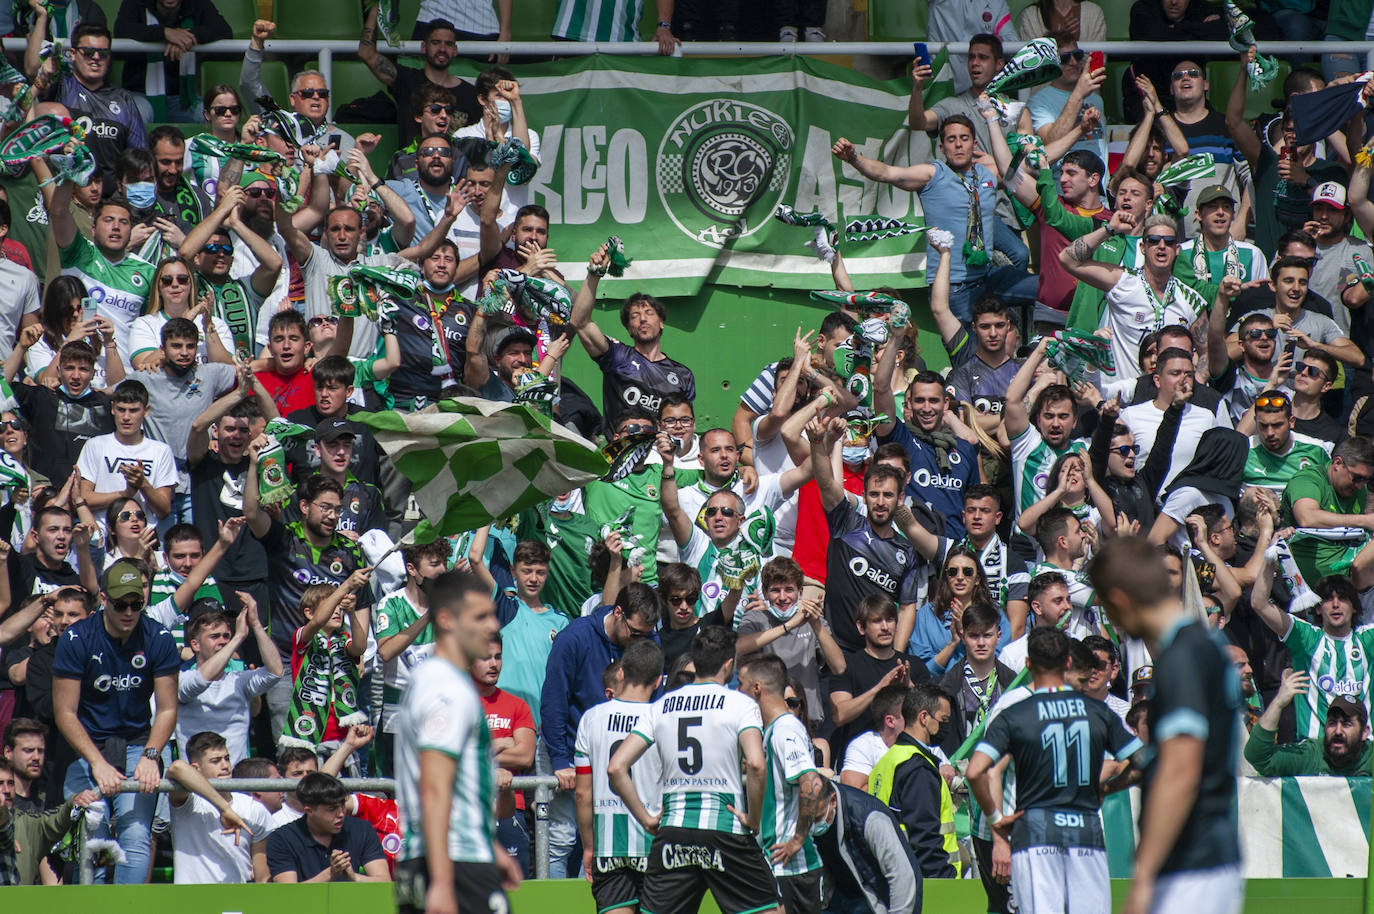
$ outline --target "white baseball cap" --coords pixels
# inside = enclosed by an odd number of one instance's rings
[[[1314,190],[1311,200],[1312,204],[1323,203],[1338,209],[1345,209],[1347,197],[1346,188],[1338,182],[1330,181],[1318,185]]]

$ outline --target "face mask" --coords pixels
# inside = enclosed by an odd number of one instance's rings
[[[494,105],[499,122],[503,124],[509,124],[512,118],[512,107],[509,101],[505,99],[496,99]]]
[[[131,205],[137,209],[146,209],[152,207],[155,201],[156,189],[154,183],[145,181],[126,184],[125,189],[125,195]]]
[[[867,446],[844,446],[842,449],[842,460],[845,464],[853,466],[863,463],[867,459],[869,452]]]
[[[794,616],[798,610],[799,606],[799,602],[795,602],[784,609],[780,609],[770,604],[768,608],[770,613],[779,619],[784,621],[788,620]]]
[[[557,513],[566,513],[570,508],[573,501],[573,497],[572,492],[568,494],[556,497],[551,501],[550,510]]]
[[[809,830],[809,834],[812,838],[821,836],[829,832],[833,826],[833,821],[827,821],[823,818],[812,823]]]
[[[423,283],[426,289],[432,293],[437,294],[446,294],[454,288],[454,284],[450,283],[441,287],[435,285],[428,280],[424,280]]]

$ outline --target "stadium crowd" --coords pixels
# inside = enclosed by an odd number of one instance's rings
[[[269,20],[255,22],[239,82],[194,93],[193,48],[229,32],[210,0],[125,0],[111,29],[94,2],[30,3],[13,27],[28,38],[5,127],[36,146],[0,174],[0,558],[0,885],[72,882],[78,821],[102,882],[145,883],[162,856],[178,883],[388,881],[417,860],[421,779],[414,730],[455,756],[472,818],[454,817],[453,859],[531,873],[532,805],[510,778],[540,771],[558,779],[549,822],[552,875],[590,880],[599,909],[687,910],[707,887],[725,911],[918,910],[923,880],[978,871],[994,912],[1056,910],[1051,883],[1094,899],[1107,888],[1099,793],[1138,782],[1187,811],[1189,852],[1137,866],[1137,887],[1196,871],[1240,880],[1225,761],[1242,753],[1226,716],[1245,714],[1244,760],[1258,774],[1369,774],[1374,532],[1374,349],[1370,89],[1347,54],[1293,67],[1275,115],[1244,119],[1254,46],[1244,49],[1225,112],[1210,108],[1206,60],[1153,58],[1126,87],[1140,113],[1124,155],[1108,154],[1101,92],[1108,73],[1077,44],[1104,37],[1095,3],[1036,2],[1019,15],[1020,36],[1053,38],[1060,74],[1009,111],[986,94],[1017,36],[1004,2],[966,23],[959,3],[931,2],[931,40],[970,40],[951,95],[927,107],[928,60],[914,61],[908,126],[933,138],[930,164],[889,165],[836,138],[836,166],[918,194],[925,215],[929,314],[951,369],[926,367],[911,309],[896,290],[856,291],[825,225],[813,229],[842,306],[796,332],[791,352],[764,352],[728,427],[698,427],[692,353],[662,351],[668,307],[642,292],[619,304],[620,331],[593,318],[600,279],[624,261],[615,244],[565,255],[529,187],[541,150],[512,71],[495,63],[470,83],[448,73],[457,40],[510,34],[489,3],[421,3],[422,69],[378,52],[377,6],[368,12],[357,53],[393,97],[401,147],[333,121],[325,76],[304,68],[278,100],[262,84]],[[360,412],[419,412],[454,396],[523,403],[605,444],[610,475],[478,530],[392,551],[424,511]],[[1146,39],[1226,38],[1225,15],[1198,0],[1138,0],[1130,20]],[[575,40],[632,38],[639,15],[611,24],[595,0],[562,0],[555,36]],[[660,49],[732,24],[660,1]],[[782,40],[824,40],[815,4],[776,4]],[[444,649],[466,607],[491,597],[495,634]],[[420,695],[453,701],[430,720],[473,719],[452,751],[425,727]],[[1331,4],[1326,36],[1364,39],[1367,3]],[[579,345],[603,373],[599,398],[562,375],[560,361]],[[295,792],[219,793],[210,779],[301,778]],[[1299,22],[1316,38],[1325,12],[1274,1],[1261,23]],[[112,37],[166,41],[166,55],[129,54],[113,84]],[[396,776],[400,800],[345,791],[339,776]],[[1196,780],[1164,778],[1188,740],[1200,745]],[[1022,854],[1045,846],[1083,850],[1071,865]],[[88,125],[84,136],[38,147],[72,117]],[[966,804],[972,834],[961,842],[954,816]]]

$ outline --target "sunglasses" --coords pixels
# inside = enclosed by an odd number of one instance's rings
[[[1135,455],[1138,455],[1141,449],[1139,445],[1132,444],[1130,445],[1123,445],[1112,447],[1110,450],[1123,457]]]
[[[453,158],[453,151],[451,147],[426,146],[419,148],[418,153],[420,157],[438,157],[448,159]]]
[[[946,577],[952,578],[961,577],[974,578],[978,571],[974,568],[959,566],[950,566],[945,569]]]
[[[670,596],[665,599],[671,605],[687,605],[694,604],[699,597],[699,594],[695,595],[689,594],[679,594],[681,595]]]
[[[431,103],[426,108],[427,112],[433,115],[442,113],[451,115],[453,112],[453,106],[449,105],[435,103]]]
[[[1176,236],[1149,234],[1144,236],[1144,241],[1147,246],[1155,246],[1161,244],[1168,246],[1173,246],[1176,242]]]
[[[704,514],[707,519],[712,518],[718,515],[721,515],[727,518],[732,518],[737,516],[739,512],[736,509],[728,507],[719,507],[713,506],[706,508]]]
[[[1259,408],[1287,408],[1290,402],[1286,396],[1276,395],[1266,395],[1256,399],[1255,406]]]
[[[1301,362],[1296,365],[1294,370],[1298,374],[1308,374],[1316,378],[1322,378],[1326,376],[1323,369],[1309,363]]]
[[[145,605],[145,601],[140,598],[132,598],[127,600],[110,600],[111,606],[116,612],[128,613],[142,611]]]
[[[1310,257],[1296,258],[1307,266],[1309,272],[1314,269],[1316,264],[1319,259],[1319,255]]]
[[[117,517],[117,521],[123,523],[135,518],[139,521],[146,523],[147,519],[146,513],[140,510],[134,511],[132,510],[120,511]]]
[[[1347,465],[1346,470],[1352,481],[1358,486],[1367,484],[1374,476],[1368,473],[1357,473]]]
[[[167,274],[160,277],[159,282],[161,286],[184,285],[189,285],[191,276],[183,274],[179,275],[171,274]]]
[[[310,88],[297,90],[295,94],[304,99],[311,99],[315,98],[326,99],[330,98],[330,90],[327,88]]]
[[[1077,49],[1073,51],[1061,53],[1059,57],[1061,65],[1067,64],[1071,62],[1081,62],[1087,56],[1086,52],[1081,49]]]
[[[1278,333],[1277,329],[1255,329],[1247,330],[1245,334],[1245,338],[1251,340],[1258,340],[1262,338],[1272,340],[1276,340]]]
[[[0,420],[0,429],[8,429],[16,431],[26,431],[26,425],[22,419],[15,418],[7,420]]]
[[[791,697],[784,699],[788,708],[794,710],[799,710],[802,705],[801,697]]]
[[[229,255],[233,253],[233,248],[232,244],[222,243],[209,243],[202,248],[203,252],[211,255],[218,254],[222,254]]]
[[[313,329],[327,324],[334,325],[338,323],[339,317],[332,315],[321,315],[310,318],[308,322],[308,327]]]
[[[1187,78],[1199,78],[1203,75],[1201,70],[1197,68],[1187,68],[1173,72],[1171,79],[1177,81]]]
[[[237,117],[241,112],[241,106],[235,105],[217,105],[210,108],[212,116],[221,117],[231,115]]]
[[[108,48],[97,48],[85,46],[73,49],[78,53],[87,59],[101,60],[111,57],[112,51]]]
[[[626,629],[632,638],[646,638],[653,635],[653,629],[639,629],[630,624],[629,620],[625,618],[624,622]]]
[[[628,436],[632,436],[652,433],[654,430],[651,426],[645,425],[630,425],[621,430],[622,435]]]
[[[249,187],[245,189],[246,195],[252,198],[257,199],[266,197],[273,198],[277,195],[275,187],[267,187]]]

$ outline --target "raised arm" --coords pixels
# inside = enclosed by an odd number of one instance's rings
[[[820,494],[823,508],[828,512],[845,501],[845,493],[842,483],[837,479],[831,464],[831,453],[843,434],[846,426],[845,421],[841,416],[828,419],[817,418],[807,425],[807,431],[810,443],[812,468]]]
[[[377,23],[379,4],[374,4],[367,12],[359,41],[358,56],[380,83],[386,86],[392,86],[399,72],[394,62],[389,57],[378,52],[376,43]]]
[[[1349,204],[1358,225],[1368,238],[1374,235],[1374,203],[1370,203],[1369,192],[1372,170],[1370,165],[1357,163],[1351,175],[1349,187]]]
[[[1247,64],[1253,61],[1257,55],[1257,47],[1251,46],[1240,56],[1241,66],[1237,73],[1229,95],[1225,115],[1225,119],[1228,130],[1236,146],[1244,156],[1252,169],[1256,167],[1262,147],[1261,141],[1255,131],[1245,119],[1244,112],[1247,97],[1248,83]]]
[[[1036,370],[1044,359],[1048,338],[1043,338],[1018,369],[1007,387],[1003,412],[1004,427],[1009,438],[1014,438],[1024,433],[1029,426],[1029,415],[1025,405],[1025,398],[1034,381]]]
[[[934,176],[936,171],[936,165],[925,163],[904,167],[892,166],[875,159],[871,159],[860,154],[852,142],[843,137],[832,146],[832,152],[835,157],[848,164],[865,179],[876,182],[890,184],[907,191],[918,191],[925,187]]]
[[[1036,130],[1041,139],[1046,142],[1063,137],[1074,131],[1078,123],[1082,106],[1087,97],[1101,88],[1107,76],[1105,67],[1092,71],[1085,65],[1060,113],[1054,121]]]
[[[660,498],[662,509],[675,542],[679,549],[686,547],[691,537],[693,521],[681,507],[673,467],[675,444],[666,432],[659,432],[656,439],[657,449],[663,462],[663,471],[660,489]]]
[[[578,336],[589,356],[594,359],[598,358],[609,349],[609,340],[591,316],[600,279],[609,260],[607,245],[603,243],[589,260],[586,278],[575,295],[571,311],[570,321],[577,330]]]
[[[1109,291],[1116,283],[1124,272],[1122,267],[1114,264],[1096,262],[1091,259],[1094,250],[1113,234],[1123,234],[1130,229],[1132,222],[1130,214],[1122,212],[1114,212],[1109,223],[1074,241],[1060,252],[1059,263],[1073,277],[1102,291]]]
[[[933,132],[938,129],[938,115],[933,111],[925,110],[923,94],[924,83],[933,76],[931,67],[913,60],[912,75],[913,85],[908,107],[908,124],[912,130],[922,130],[928,132]]]
[[[1275,573],[1276,563],[1266,557],[1264,564],[1252,587],[1251,596],[1251,607],[1259,618],[1282,640],[1286,638],[1292,623],[1292,617],[1277,606],[1271,598],[1272,583]],[[1259,547],[1267,545],[1261,543],[1255,548],[1265,551]]]

